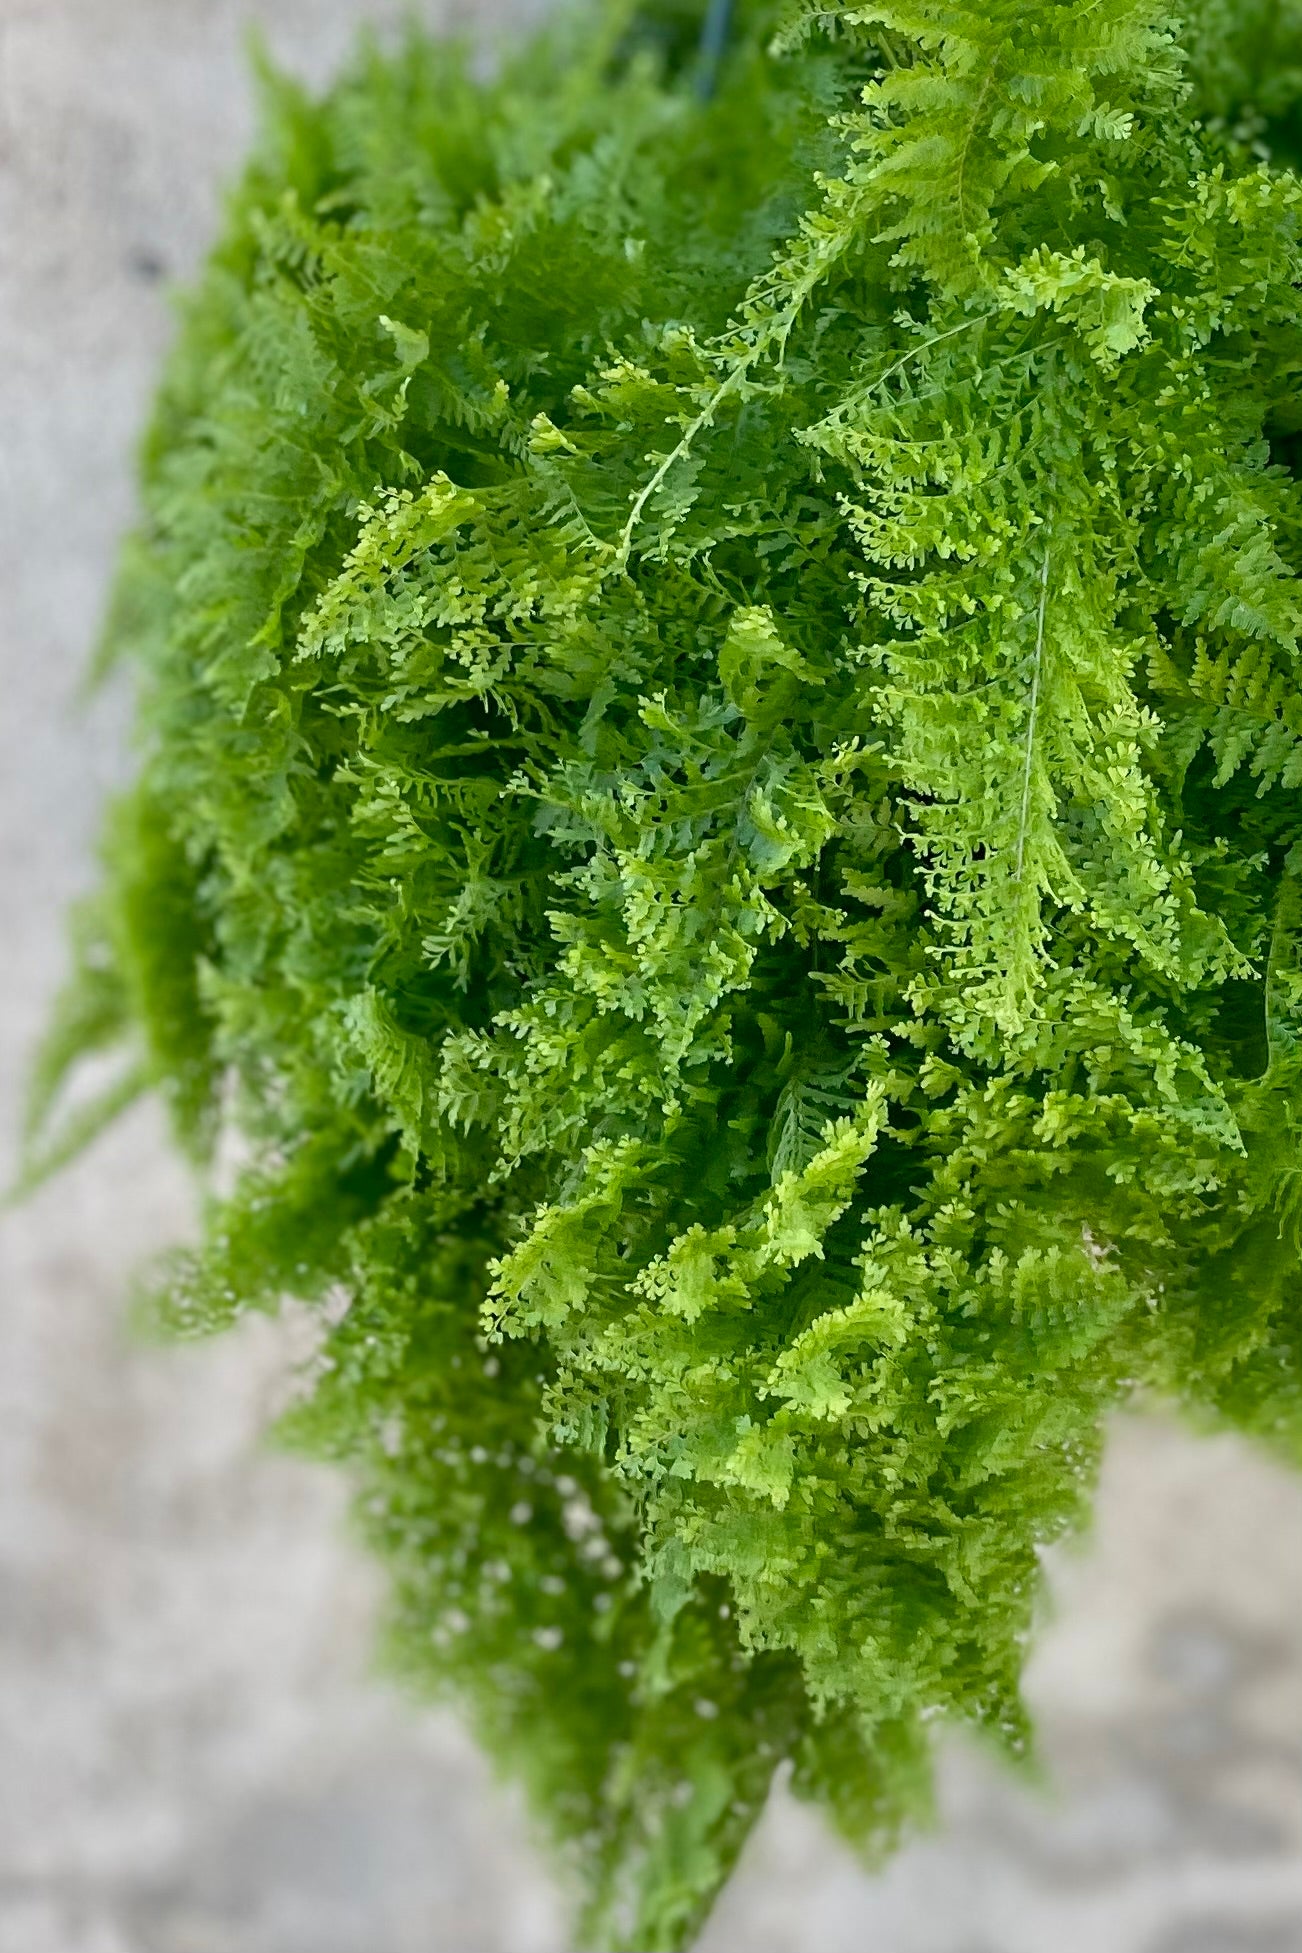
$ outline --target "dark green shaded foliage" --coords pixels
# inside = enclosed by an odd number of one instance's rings
[[[692,1937],[780,1765],[869,1851],[926,1811],[932,1724],[957,1721],[1026,1752],[1019,1679],[1045,1543],[1085,1519],[1106,1410],[1141,1390],[1226,1419],[1296,1457],[1302,1432],[1298,1306],[1302,713],[1297,688],[1299,186],[1290,166],[1302,81],[1242,6],[1202,0],[1181,28],[1157,0],[739,8],[716,95],[703,103],[694,58],[704,5],[596,6],[481,85],[455,52],[415,37],[393,57],[370,51],[320,104],[268,76],[267,132],[185,318],[145,455],[146,522],[128,557],[108,641],[141,685],[141,782],[111,826],[106,884],[39,1082],[42,1129],[78,1054],[138,1047],[95,1117],[144,1083],[162,1087],[194,1148],[233,1122],[250,1163],[153,1302],[173,1329],[200,1334],[291,1293],[324,1301],[324,1352],[286,1435],[356,1475],[365,1527],[393,1570],[392,1658],[464,1703],[583,1875],[592,1945],[671,1949]],[[1298,46],[1296,9],[1272,9],[1277,47]]]

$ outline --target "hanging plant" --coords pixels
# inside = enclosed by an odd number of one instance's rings
[[[242,1135],[241,1174],[155,1288],[154,1318],[194,1336],[292,1296],[334,1303],[288,1440],[346,1465],[392,1580],[391,1659],[462,1705],[583,1877],[587,1941],[644,1952],[688,1943],[761,1809],[776,1767],[871,1853],[926,1811],[933,1737],[946,1724],[983,1728],[1015,1757],[1029,1744],[1019,1684],[1045,1544],[1085,1519],[1109,1407],[1149,1392],[1299,1454],[1302,1003],[1299,396],[1299,8],[1153,0],[916,0],[864,6],[607,2],[570,17],[487,80],[427,38],[364,55],[320,102],[268,75],[265,133],[184,317],[144,456],[144,522],[127,553],[106,642],[140,692],[139,778],[111,817],[102,893],[80,918],[81,962],[36,1080],[32,1172],[45,1171],[139,1089],[159,1089],[199,1160],[223,1128]],[[105,1047],[126,1055],[104,1099],[63,1115],[70,1068]]]

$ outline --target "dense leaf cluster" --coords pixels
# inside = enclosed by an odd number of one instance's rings
[[[692,69],[704,7],[605,0],[486,81],[428,40],[369,54],[319,104],[270,79],[268,129],[181,331],[145,457],[147,517],[125,566],[108,639],[141,686],[140,780],[113,816],[105,891],[82,919],[81,976],[53,1033],[37,1096],[52,1158],[144,1084],[161,1088],[195,1151],[235,1128],[245,1166],[157,1300],[174,1329],[204,1333],[288,1293],[323,1302],[324,1345],[291,1436],[355,1473],[367,1530],[393,1568],[393,1652],[413,1675],[452,1687],[583,1869],[594,1945],[670,1949],[690,1938],[784,1763],[852,1839],[880,1850],[924,1804],[936,1720],[983,1727],[1015,1754],[1028,1742],[1018,1683],[1044,1544],[1084,1517],[1108,1406],[1151,1389],[1299,1451],[1302,719],[1298,690],[1300,243],[1298,9],[1198,0],[1180,26],[1160,0],[918,0],[739,8],[713,100]],[[104,1100],[59,1125],[57,1093],[79,1054],[120,1043],[134,1055]]]

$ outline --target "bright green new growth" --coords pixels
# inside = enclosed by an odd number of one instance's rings
[[[1301,9],[1198,0],[1181,23],[1157,0],[968,0],[740,8],[715,99],[702,102],[691,65],[705,5],[608,1],[482,85],[454,53],[415,38],[392,58],[371,51],[319,105],[272,81],[268,132],[186,316],[146,455],[147,520],[125,566],[108,642],[141,684],[141,779],[113,819],[104,894],[83,920],[82,976],[52,1037],[35,1110],[44,1126],[77,1056],[122,1041],[130,1067],[105,1101],[44,1142],[53,1158],[147,1082],[201,1156],[223,1123],[245,1135],[244,1176],[158,1292],[172,1328],[202,1334],[288,1293],[326,1301],[323,1352],[290,1436],[354,1472],[366,1529],[393,1569],[392,1653],[416,1679],[453,1690],[581,1869],[595,1947],[675,1948],[690,1940],[784,1761],[848,1836],[876,1852],[925,1807],[933,1725],[965,1722],[1025,1750],[1019,1680],[1044,1544],[1085,1518],[1106,1409],[1142,1389],[1219,1416],[1297,1456],[1302,1444],[1298,1306],[1302,993],[1297,431],[1302,124]]]

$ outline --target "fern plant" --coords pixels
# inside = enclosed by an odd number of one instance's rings
[[[320,102],[268,74],[266,131],[184,317],[144,456],[144,519],[125,559],[105,645],[140,690],[139,777],[110,820],[103,889],[78,920],[79,963],[35,1082],[31,1171],[46,1171],[140,1089],[160,1090],[197,1159],[233,1128],[244,1165],[149,1303],[172,1333],[204,1335],[290,1294],[324,1306],[320,1353],[283,1436],[354,1474],[363,1526],[392,1569],[391,1659],[462,1704],[581,1876],[592,1946],[668,1950],[690,1941],[782,1766],[856,1844],[877,1854],[926,1811],[932,1742],[944,1724],[982,1728],[1015,1757],[1031,1740],[1018,1687],[1046,1543],[1085,1519],[1108,1408],[1150,1392],[1300,1453],[1302,709],[1298,708],[1300,329],[1299,8],[1205,0],[916,0],[733,9],[693,0],[594,0],[488,80],[427,38],[368,50]],[[122,1068],[88,1108],[63,1089],[80,1058],[116,1049]]]

